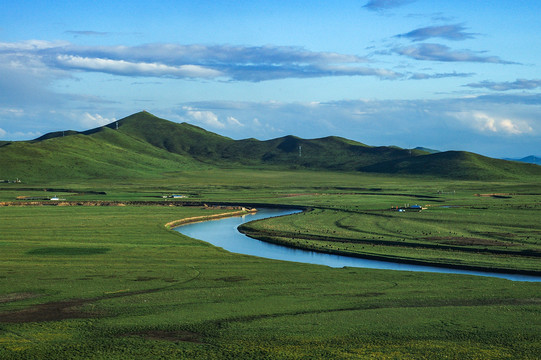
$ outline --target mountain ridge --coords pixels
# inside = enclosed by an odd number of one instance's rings
[[[0,178],[29,178],[51,180],[60,179],[154,177],[170,172],[211,167],[241,167],[287,169],[305,169],[335,171],[354,171],[389,174],[416,175],[461,179],[484,180],[495,178],[515,178],[523,176],[541,175],[541,166],[490,158],[469,152],[454,151],[430,153],[419,149],[402,149],[397,147],[371,146],[341,137],[331,136],[314,139],[305,139],[291,135],[263,141],[252,138],[235,140],[187,123],[175,123],[143,111],[126,117],[106,125],[81,132],[71,130],[51,132],[31,141],[3,143],[0,147]]]

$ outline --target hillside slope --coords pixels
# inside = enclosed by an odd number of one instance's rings
[[[214,160],[219,159],[223,149],[233,144],[235,141],[229,138],[210,132],[198,127],[185,123],[180,124],[159,118],[145,111],[132,115],[110,124],[104,127],[94,129],[84,132],[84,134],[94,136],[99,134],[106,128],[115,129],[118,122],[118,132],[125,134],[131,137],[152,145],[167,152],[182,155],[187,155],[200,161]]]
[[[407,159],[388,161],[369,166],[361,167],[360,171],[394,174],[406,174],[429,175],[440,177],[458,179],[483,180],[495,180],[509,178],[517,178],[523,176],[541,176],[541,166],[531,164],[514,162],[491,158],[469,152],[459,151],[448,151],[428,155],[421,157],[414,157]]]
[[[2,142],[0,148],[0,179],[50,180],[99,178],[104,179],[115,179],[140,178],[161,176],[165,172],[173,172],[188,169],[215,167],[269,167],[284,169],[309,169],[339,171],[357,171],[393,174],[411,174],[462,179],[491,179],[541,175],[541,166],[488,158],[472,153],[451,151],[431,154],[421,150],[408,150],[395,147],[372,147],[355,141],[333,136],[310,140],[289,136],[263,141],[254,139],[234,140],[186,123],[181,124],[162,119],[143,111],[104,126],[82,132],[70,131],[57,131],[28,142]]]
[[[115,130],[130,137],[150,144],[171,153],[189,157],[203,163],[215,165],[240,165],[255,166],[270,165],[289,168],[306,168],[353,171],[362,166],[366,166],[385,161],[426,154],[426,152],[415,150],[411,151],[393,147],[371,147],[355,141],[333,136],[317,139],[304,139],[289,135],[279,138],[263,141],[255,139],[234,140],[205,130],[196,126],[185,123],[175,123],[155,116],[144,111],[129,116],[111,124],[83,132],[82,134],[95,137],[102,133],[106,129]],[[41,138],[51,138],[50,133]],[[52,136],[60,136],[61,132],[57,132]]]
[[[409,150],[390,147],[371,147],[361,143],[338,137],[331,136],[318,139],[304,139],[289,135],[284,137],[263,141],[253,139],[235,140],[207,131],[196,126],[185,123],[180,124],[161,119],[146,112],[140,112],[118,121],[118,131],[128,134],[150,143],[155,146],[173,153],[190,156],[199,161],[213,163],[232,163],[255,166],[262,165],[273,165],[293,167],[331,169],[336,170],[355,170],[360,166],[365,166],[384,161],[426,154],[425,152],[414,150],[412,155]],[[86,132],[87,134],[99,132],[100,128]],[[116,122],[107,126],[116,129]]]
[[[161,172],[176,171],[183,168],[194,167],[196,163],[193,159],[164,151],[142,141],[136,140],[122,133],[109,129],[103,129],[100,133],[89,136],[82,134],[77,134],[61,137],[54,137],[39,141],[23,142],[13,142],[0,148],[0,179],[8,179],[23,178],[26,182],[39,181],[89,179],[114,179],[141,178],[155,176]]]

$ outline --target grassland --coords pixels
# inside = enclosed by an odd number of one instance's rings
[[[345,268],[333,269],[321,266],[275,261],[233,254],[168,229],[163,225],[176,219],[217,214],[234,210],[197,207],[128,205],[124,206],[0,206],[0,359],[61,358],[119,359],[134,358],[301,358],[536,359],[541,352],[540,284],[470,276]],[[328,239],[350,239],[353,252],[370,243],[371,253],[421,259],[447,255],[445,262],[464,261],[487,266],[539,271],[539,263],[519,254],[539,251],[539,183],[532,181],[478,182],[304,171],[256,171],[232,169],[173,172],[154,178],[132,178],[113,183],[102,179],[42,184],[2,184],[0,201],[15,201],[16,196],[58,195],[70,202],[101,201],[141,201],[274,204],[303,205],[314,210],[305,214],[256,223],[258,229],[296,233],[296,239],[321,237],[321,246],[337,244]],[[420,213],[389,212],[391,206],[417,203],[430,206]],[[465,248],[508,251],[509,264],[493,254],[459,250]],[[162,200],[161,195],[175,193],[189,195],[183,200]],[[452,243],[462,238],[485,239],[485,243]],[[438,250],[427,245],[458,248]],[[385,245],[398,242],[409,246]],[[474,194],[500,194],[495,197]]]
[[[440,196],[433,198],[416,199],[401,195],[403,202],[392,196],[387,202],[394,200],[397,206],[405,207],[405,203],[420,202],[425,210],[419,212],[414,210],[401,212],[391,210],[392,206],[359,204],[355,206],[346,205],[360,202],[385,201],[383,195],[335,195],[320,195],[328,203],[309,212],[292,216],[247,224],[241,230],[251,236],[296,247],[300,247],[348,255],[415,263],[438,264],[460,268],[479,269],[513,272],[536,272],[541,274],[541,228],[537,218],[541,210],[540,196],[516,195],[503,199],[499,198],[454,195],[450,197]]]

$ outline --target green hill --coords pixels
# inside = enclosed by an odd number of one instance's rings
[[[234,140],[205,130],[196,126],[185,123],[180,124],[159,118],[147,112],[140,112],[103,127],[90,130],[82,133],[89,136],[96,136],[106,129],[118,129],[117,131],[171,153],[187,156],[200,162],[215,165],[244,165],[253,166],[270,165],[291,168],[307,168],[341,170],[355,170],[361,166],[366,166],[380,162],[411,156],[410,151],[392,147],[371,147],[361,143],[346,139],[332,136],[319,139],[304,139],[293,136],[289,136],[263,141],[254,139]],[[413,150],[414,155],[421,155],[425,152]]]
[[[148,143],[136,140],[122,133],[109,129],[104,129],[97,134],[90,136],[82,134],[50,138],[38,141],[22,142],[13,142],[0,148],[0,179],[22,178],[28,181],[94,179],[118,179],[151,177],[167,171],[177,171],[184,168],[194,167],[196,163],[193,159],[164,151],[157,148]]]
[[[408,150],[395,147],[372,147],[355,141],[333,136],[311,140],[290,136],[263,141],[254,139],[234,140],[186,123],[179,124],[155,116],[147,112],[139,112],[105,126],[82,132],[70,131],[58,131],[44,135],[32,141],[0,143],[0,179],[24,178],[28,181],[76,179],[119,179],[157,177],[166,172],[173,172],[188,169],[216,167],[270,167],[282,169],[319,169],[335,171],[359,171],[368,172],[429,175],[448,178],[477,179],[520,177],[526,175],[541,175],[541,166],[493,159],[466,152],[444,152],[432,154],[422,150]]]
[[[511,178],[517,178],[523,176],[537,176],[541,175],[541,166],[530,164],[514,162],[491,158],[469,152],[459,151],[446,151],[432,154],[420,157],[414,157],[407,159],[395,160],[384,162],[361,168],[360,171],[396,174],[406,174],[429,175],[447,178],[460,179],[483,180]]]
[[[220,158],[220,153],[228,146],[235,142],[234,140],[205,130],[196,126],[185,123],[180,124],[159,118],[147,112],[143,111],[132,115],[104,127],[90,130],[83,134],[94,135],[101,133],[106,128],[116,129],[118,122],[118,131],[140,141],[147,143],[171,153],[182,155],[188,155],[200,161],[215,160]]]

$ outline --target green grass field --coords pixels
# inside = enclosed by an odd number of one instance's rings
[[[496,199],[485,201],[475,198],[462,200],[460,205],[453,205],[456,201],[436,203],[432,200],[425,200],[426,209],[420,212],[413,211],[397,212],[384,208],[379,210],[369,209],[364,205],[347,207],[343,205],[328,205],[305,214],[257,222],[243,226],[243,231],[255,236],[294,246],[344,254],[388,258],[405,261],[424,261],[437,264],[450,264],[456,266],[511,270],[524,270],[541,273],[541,228],[537,218],[541,208],[540,197],[518,196],[506,201]],[[339,195],[324,196],[335,204],[348,201]],[[348,196],[350,203],[369,197],[382,198],[377,195]],[[404,197],[404,201],[414,201]]]
[[[147,358],[266,358],[287,359],[316,358],[441,359],[537,359],[541,353],[541,284],[484,277],[345,268],[335,269],[322,266],[268,260],[230,253],[165,228],[164,224],[177,219],[234,211],[193,206],[0,206],[0,359],[73,358],[106,359]],[[260,230],[294,233],[318,246],[335,245],[326,238],[350,239],[351,251],[363,252],[364,241],[378,241],[369,251],[384,255],[447,262],[470,262],[480,266],[539,271],[540,227],[538,220],[541,203],[540,184],[534,180],[497,182],[458,181],[327,172],[224,170],[170,172],[158,178],[118,181],[52,182],[45,184],[2,184],[0,201],[16,201],[17,196],[57,195],[69,201],[160,201],[163,194],[177,193],[189,195],[184,201],[303,205],[315,209],[309,213],[255,223]],[[416,203],[430,207],[422,212],[390,213],[390,207]],[[488,248],[484,254],[471,250]],[[506,251],[505,260],[496,251]],[[495,197],[474,194],[500,194]]]

